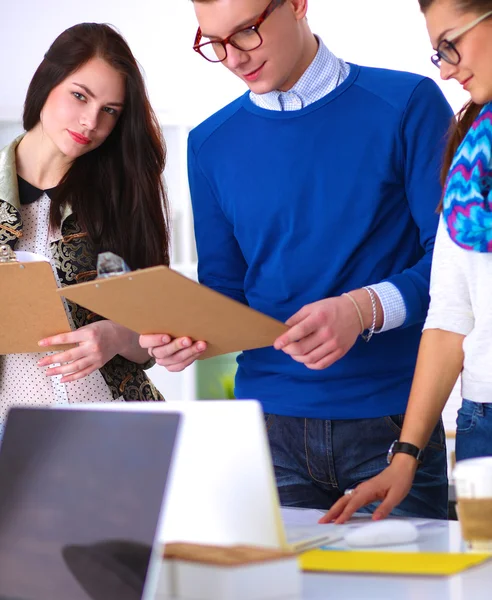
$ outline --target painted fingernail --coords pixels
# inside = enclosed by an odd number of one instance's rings
[[[182,342],[182,346],[185,347],[189,347],[191,345],[191,341],[188,339],[184,339]]]
[[[167,344],[171,341],[169,336],[163,336],[162,338],[162,342],[163,344]]]

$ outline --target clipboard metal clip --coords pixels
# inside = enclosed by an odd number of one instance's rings
[[[0,247],[0,263],[18,262],[17,261],[16,255],[15,253],[8,244],[1,244]]]
[[[98,253],[97,260],[97,278],[105,278],[124,274],[132,271],[121,257],[111,252]]]

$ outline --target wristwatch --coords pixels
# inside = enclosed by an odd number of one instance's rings
[[[423,458],[424,451],[413,444],[405,442],[400,442],[396,439],[391,445],[388,451],[387,456],[387,463],[390,464],[393,458],[396,453],[403,453],[408,454],[416,459],[419,464],[422,462]]]

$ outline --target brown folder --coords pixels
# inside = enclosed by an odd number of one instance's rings
[[[10,262],[0,263],[0,285],[2,301],[2,306],[0,310],[0,354],[7,354],[37,352],[42,352],[59,349],[65,350],[72,346],[44,347],[39,347],[38,343],[41,339],[61,333],[65,333],[71,330],[61,298],[56,292],[57,286],[50,264],[46,262]]]
[[[209,358],[216,355],[243,350],[270,346],[276,338],[288,329],[283,323],[252,309],[186,277],[164,266],[157,266],[121,275],[65,287],[58,290],[63,296],[92,311],[141,334],[165,333],[175,337],[187,336],[196,341],[202,340],[207,342],[208,348],[199,358]]]

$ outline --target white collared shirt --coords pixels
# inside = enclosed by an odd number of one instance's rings
[[[321,39],[317,37],[318,43],[318,50],[314,59],[308,68],[294,86],[288,91],[275,90],[265,94],[250,93],[250,99],[256,105],[267,110],[288,111],[301,109],[322,98],[332,91],[345,80],[350,71],[350,66],[341,59],[337,58],[324,44]]]

